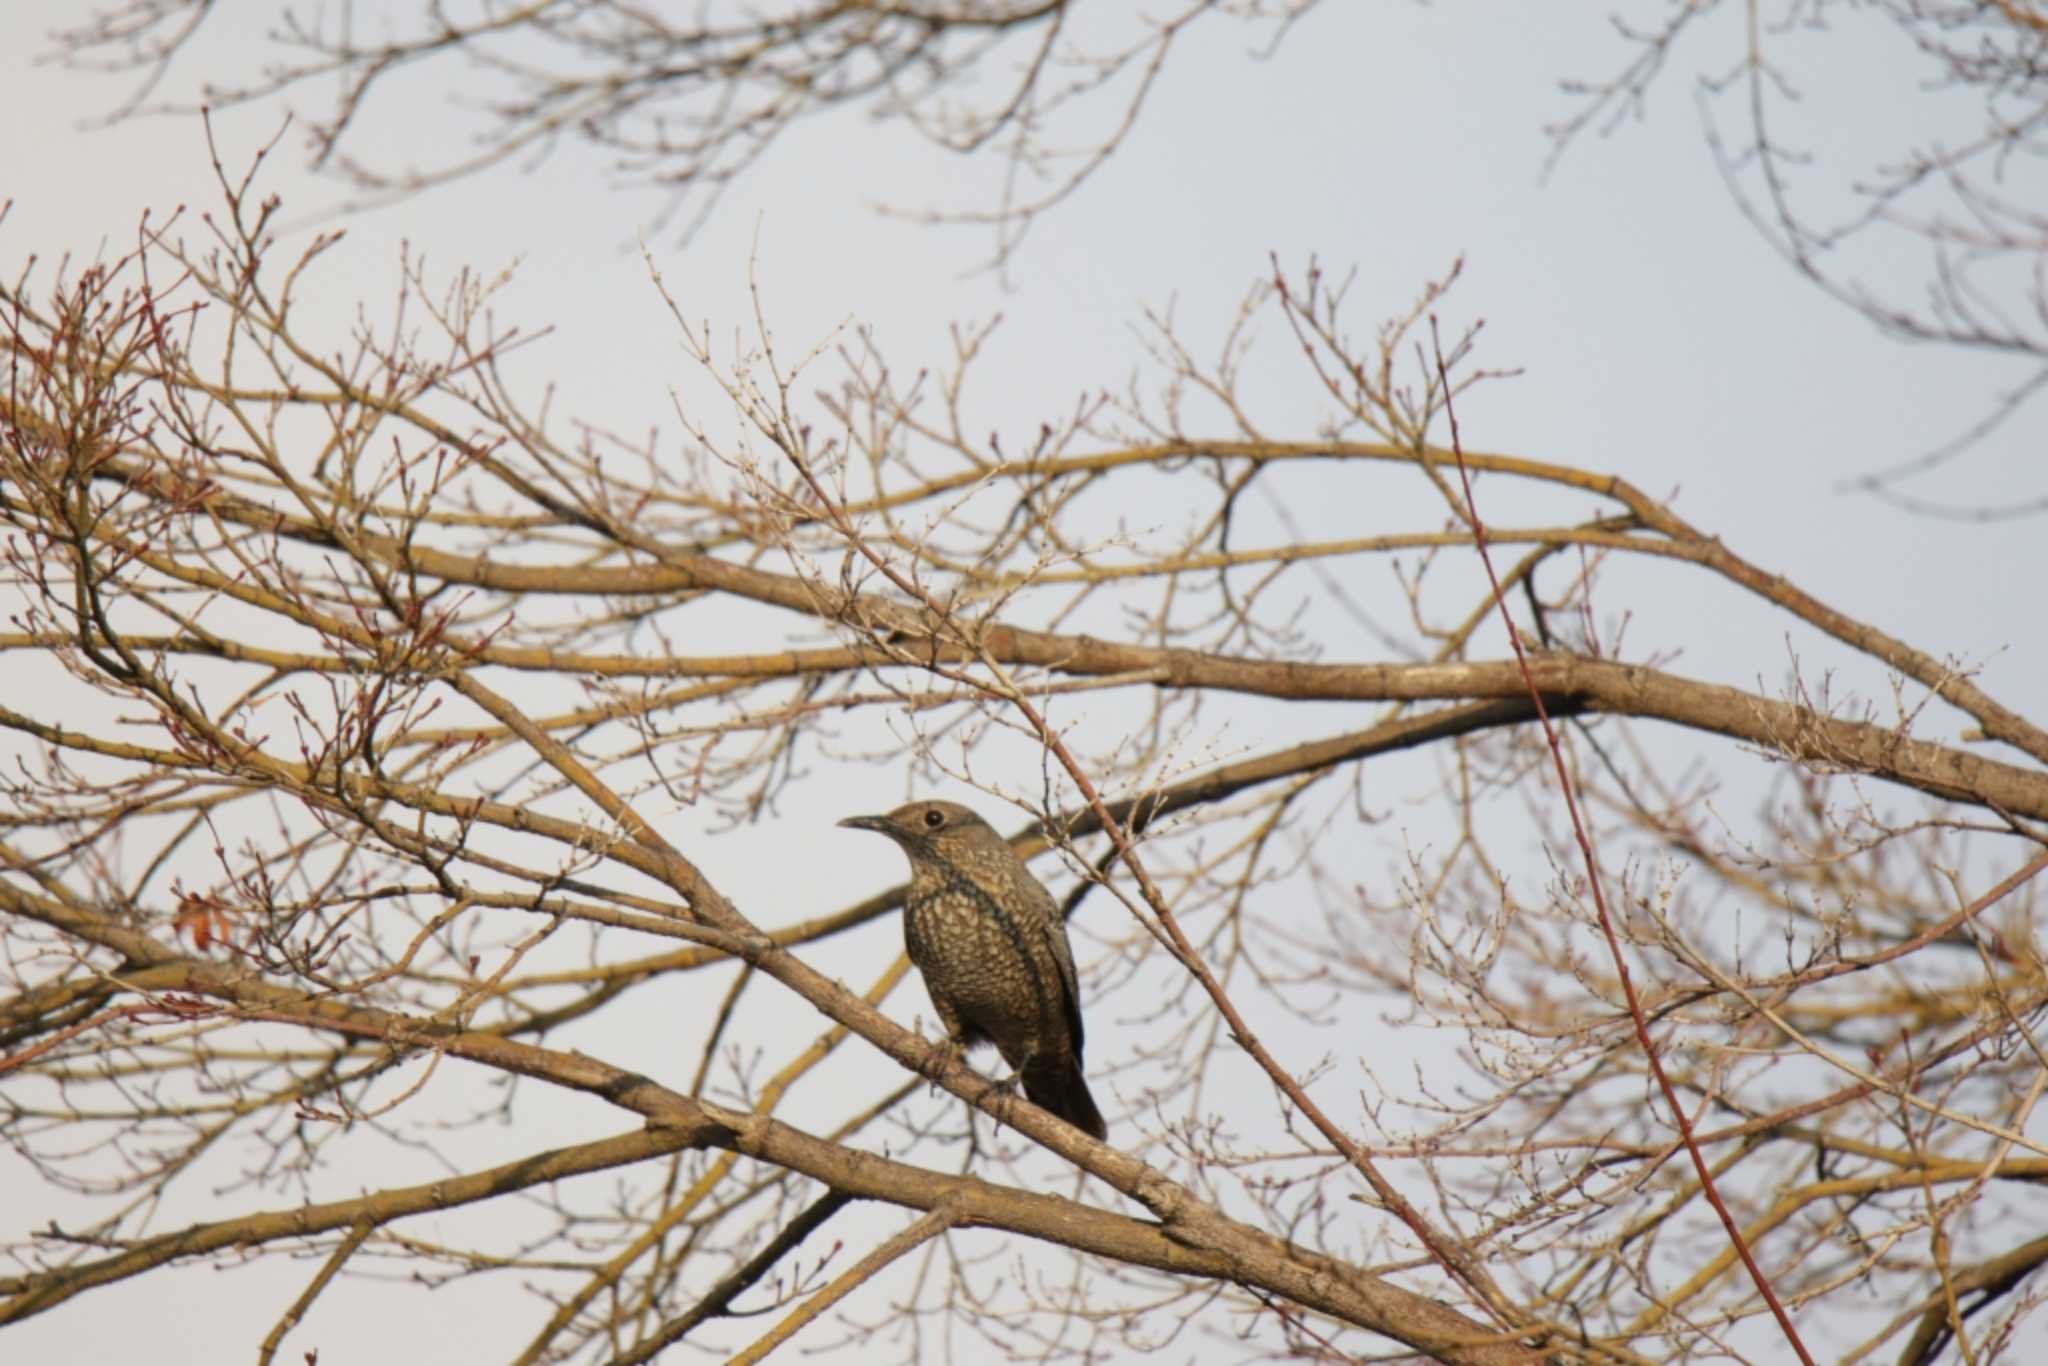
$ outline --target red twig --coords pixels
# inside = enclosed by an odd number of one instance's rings
[[[134,1019],[146,1022],[191,1020],[219,1012],[216,1007],[182,997],[171,996],[155,1002],[117,1006],[76,1022],[12,1054],[0,1056],[0,1075],[15,1070],[72,1039],[120,1019]]]
[[[1786,1338],[1804,1366],[1815,1363],[1719,1193],[1676,1091],[1665,1073],[1605,902],[1595,856],[1563,755],[1559,735],[1531,673],[1522,642],[1509,613],[1491,557],[1464,456],[1452,399],[1452,389],[1440,348],[1437,317],[1429,316],[1436,374],[1443,391],[1448,426],[1475,544],[1490,583],[1492,595],[1543,730],[1586,872],[1598,921],[1611,952],[1638,1040],[1656,1082],[1667,1103],[1708,1200],[1722,1222],[1730,1240]]]

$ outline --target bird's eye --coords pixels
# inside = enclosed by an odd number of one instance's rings
[[[924,814],[924,823],[928,829],[937,829],[945,823],[945,814],[937,809],[928,809]]]

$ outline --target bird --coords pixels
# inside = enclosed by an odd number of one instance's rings
[[[981,1043],[993,1043],[1018,1077],[1027,1099],[1102,1142],[1107,1128],[1086,1083],[1082,1065],[1084,1034],[1072,948],[1057,903],[1005,840],[968,807],[950,801],[914,801],[886,814],[847,817],[838,825],[885,835],[900,847],[910,862],[911,880],[904,906],[905,943],[952,1043],[963,1052]]]

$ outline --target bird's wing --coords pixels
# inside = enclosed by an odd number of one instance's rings
[[[1023,878],[1036,893],[1053,956],[1062,985],[1063,1004],[1072,1039],[1072,1051],[1077,1059],[1081,1056],[1084,1037],[1077,976],[1073,954],[1060,907],[1047,890],[1026,871]]]

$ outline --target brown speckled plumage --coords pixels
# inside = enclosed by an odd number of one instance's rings
[[[888,835],[906,852],[913,873],[904,909],[906,947],[951,1038],[963,1048],[990,1041],[1019,1076],[1028,1099],[1100,1140],[1107,1131],[1082,1072],[1083,1029],[1071,946],[1056,903],[1007,843],[970,809],[952,802],[927,801],[908,804],[886,815],[850,817],[840,825]]]

